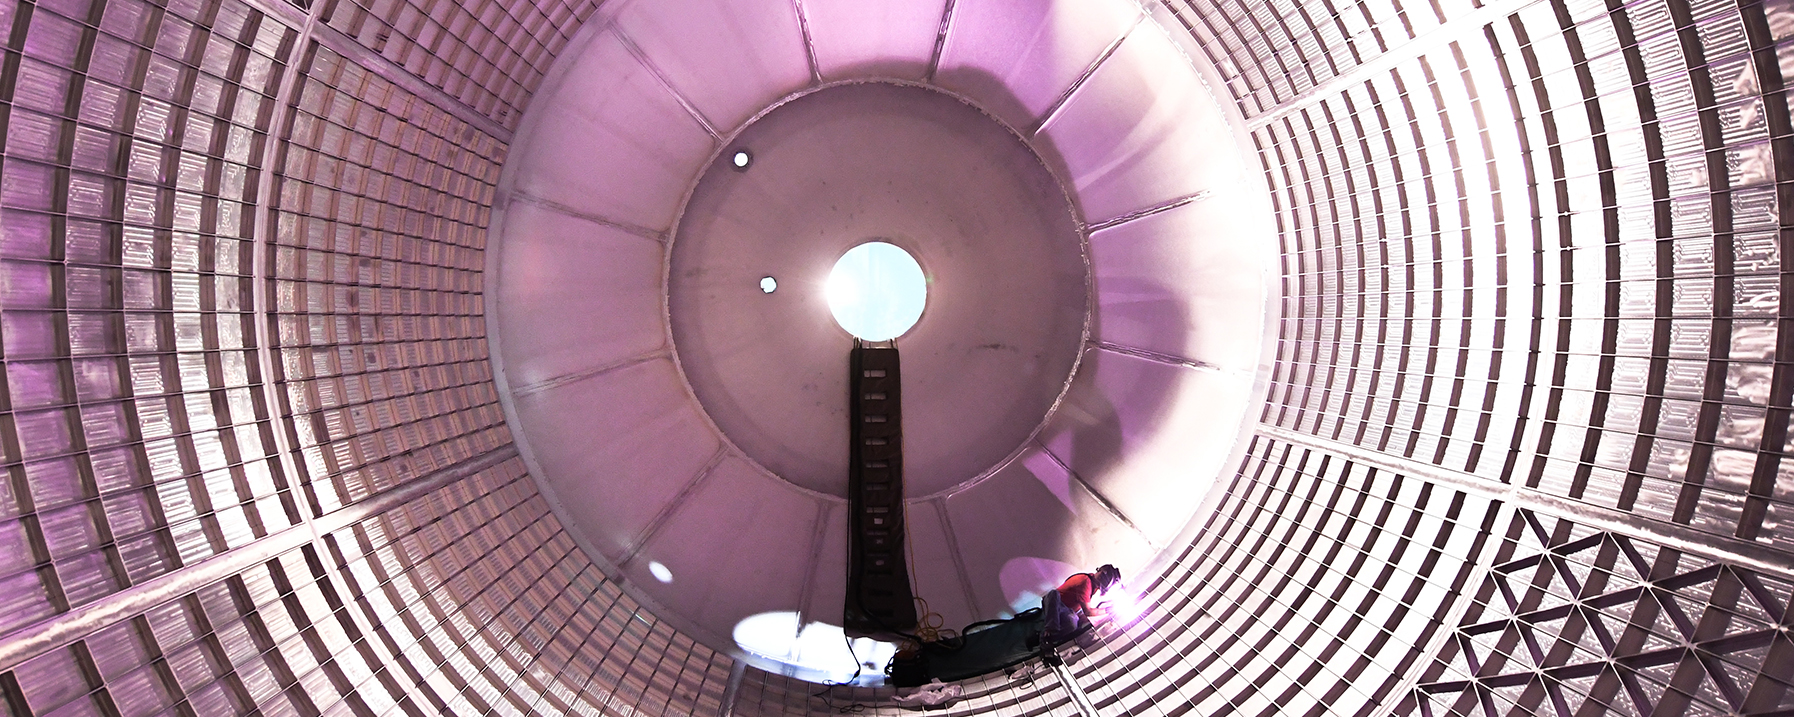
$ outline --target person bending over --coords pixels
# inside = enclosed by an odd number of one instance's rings
[[[1042,643],[1048,645],[1058,643],[1082,627],[1098,611],[1091,604],[1095,597],[1105,592],[1120,581],[1120,572],[1113,565],[1104,564],[1091,573],[1079,573],[1071,576],[1055,589],[1043,596],[1042,608],[1045,620],[1042,635]]]

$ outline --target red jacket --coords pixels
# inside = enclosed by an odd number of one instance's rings
[[[1088,614],[1090,603],[1095,591],[1093,575],[1086,573],[1079,573],[1070,577],[1056,589],[1060,596],[1060,601],[1063,606],[1083,614]]]

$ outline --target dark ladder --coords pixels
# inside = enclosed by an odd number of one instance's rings
[[[917,621],[905,557],[906,541],[903,510],[901,416],[899,354],[893,342],[870,346],[857,341],[850,360],[850,449],[849,492],[850,506],[848,578],[843,624],[849,636],[890,636],[894,633],[913,631]]]

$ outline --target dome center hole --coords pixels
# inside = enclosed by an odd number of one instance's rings
[[[844,330],[863,341],[886,341],[903,335],[919,320],[926,302],[927,280],[917,261],[905,250],[887,242],[873,241],[854,246],[837,261],[826,283],[826,296],[833,317]]]

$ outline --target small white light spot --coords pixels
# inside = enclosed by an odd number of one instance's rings
[[[763,293],[771,294],[777,289],[777,282],[773,277],[769,276],[761,278],[759,285]]]
[[[734,153],[732,157],[733,166],[739,169],[743,169],[747,168],[751,161],[751,156],[745,149]]]
[[[650,562],[649,567],[649,572],[658,580],[663,583],[669,583],[673,581],[673,576],[670,570],[664,565],[658,562]]]

